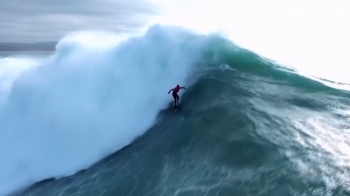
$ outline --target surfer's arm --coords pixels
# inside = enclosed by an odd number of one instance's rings
[[[174,90],[172,89],[170,90],[169,90],[168,94],[172,91]]]
[[[184,89],[187,90],[185,87],[180,87],[180,89]]]

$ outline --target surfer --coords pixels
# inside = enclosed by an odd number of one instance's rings
[[[179,89],[183,89],[187,90],[186,89],[185,87],[181,87],[178,85],[173,89],[169,90],[168,94],[172,91],[173,91],[172,94],[172,95],[174,99],[175,104],[175,108],[178,108],[177,103],[180,98],[179,97],[177,93],[181,90]]]

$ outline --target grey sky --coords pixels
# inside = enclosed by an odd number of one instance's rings
[[[56,41],[69,32],[80,30],[98,30],[121,31],[133,31],[145,24],[150,18],[157,13],[157,7],[146,0],[0,0],[0,42],[29,42],[52,41]]]

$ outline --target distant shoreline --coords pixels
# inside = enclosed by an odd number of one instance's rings
[[[6,43],[0,42],[0,51],[6,51],[10,52],[19,51],[54,51],[56,50],[55,45],[56,47],[57,42],[47,42],[29,43]]]

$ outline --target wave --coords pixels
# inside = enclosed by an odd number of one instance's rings
[[[215,44],[211,44],[210,55],[216,61],[211,65],[215,66],[224,64],[228,65],[232,68],[237,70],[241,72],[245,72],[254,74],[264,78],[267,80],[281,81],[281,84],[288,85],[307,90],[316,92],[341,93],[339,90],[347,91],[345,93],[350,90],[344,83],[339,83],[304,73],[292,68],[278,64],[272,60],[262,57],[255,53],[237,46],[229,40],[224,38],[215,38]]]
[[[159,112],[168,107],[173,98],[166,93],[177,84],[188,87],[196,83],[203,72],[215,70],[239,72],[239,75],[229,75],[224,77],[239,77],[244,80],[244,73],[249,73],[249,80],[257,80],[285,85],[310,91],[338,93],[340,92],[321,83],[299,75],[294,71],[282,67],[249,51],[240,48],[219,35],[198,35],[182,28],[154,25],[142,36],[129,38],[110,43],[105,41],[106,37],[99,34],[90,39],[85,36],[65,37],[56,47],[56,53],[32,69],[21,74],[11,85],[11,91],[0,110],[0,122],[1,126],[0,140],[0,156],[3,160],[0,169],[0,196],[29,186],[44,179],[65,177],[87,168],[108,155],[124,147],[140,136],[155,123]],[[192,101],[194,105],[200,99],[192,93]],[[242,89],[250,92],[255,89]],[[258,75],[258,79],[251,76]],[[205,91],[204,85],[200,88]]]
[[[78,171],[89,167],[97,161],[129,144],[137,137],[143,134],[155,121],[158,112],[167,106],[173,98],[166,93],[177,84],[187,86],[194,82],[191,74],[194,70],[194,66],[200,58],[202,49],[209,38],[205,37],[189,41],[191,34],[182,29],[153,26],[144,36],[131,38],[120,42],[116,45],[105,47],[87,47],[83,42],[72,39],[66,39],[58,44],[56,53],[37,67],[21,75],[13,84],[10,94],[0,112],[0,122],[2,126],[0,134],[0,155],[2,162],[0,169],[0,196],[48,178],[58,178],[74,174]]]

